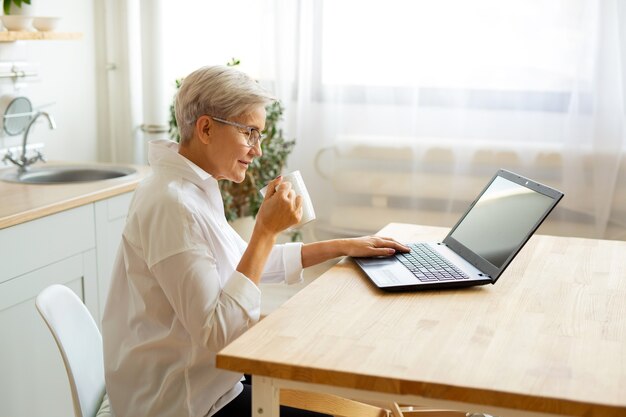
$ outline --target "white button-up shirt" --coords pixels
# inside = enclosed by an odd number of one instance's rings
[[[164,140],[150,143],[149,158],[153,173],[136,189],[113,270],[113,277],[102,321],[106,385],[112,409],[117,417],[158,416],[211,416],[241,392],[241,375],[215,368],[216,353],[258,321],[260,313],[260,289],[244,275],[235,270],[247,245],[225,220],[223,205],[217,181],[210,175],[178,153],[178,144]],[[300,282],[302,274],[301,244],[275,245],[267,262],[262,280],[266,282]]]

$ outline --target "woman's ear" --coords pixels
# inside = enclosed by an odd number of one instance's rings
[[[198,118],[195,124],[195,131],[196,135],[201,142],[207,145],[209,141],[209,137],[211,133],[212,124],[213,120],[207,115],[203,115]]]

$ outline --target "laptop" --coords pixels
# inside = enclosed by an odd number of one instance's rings
[[[409,291],[454,288],[494,284],[521,249],[557,204],[563,196],[561,192],[515,173],[501,169],[494,176],[448,234],[442,242],[424,242],[409,244],[412,250],[409,254],[397,253],[392,257],[353,258],[357,264],[377,287],[386,291]]]

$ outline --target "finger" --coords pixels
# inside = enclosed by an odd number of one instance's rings
[[[409,252],[411,251],[410,247],[407,246],[399,242],[395,241],[388,241],[387,247],[394,248],[392,249],[398,250],[402,252]]]
[[[294,203],[295,205],[296,194],[294,190],[289,190],[287,194],[289,201],[292,202],[292,207]]]
[[[388,247],[405,252],[410,252],[410,247],[407,246],[403,244],[392,238],[384,237],[379,238],[382,239],[384,243],[382,243]]]
[[[267,187],[266,198],[268,198],[275,194],[278,188],[282,182],[282,175],[276,178],[269,183]]]
[[[392,248],[396,250],[397,251],[404,252],[406,253],[411,251],[410,247],[407,246],[398,242],[392,242],[390,246]]]
[[[303,209],[301,205],[299,207],[298,205],[295,211],[295,214],[297,222],[298,224],[302,219],[303,213]]]
[[[394,255],[396,251],[394,249],[390,248],[373,248],[369,251],[372,252],[367,256],[389,256]]]
[[[295,195],[294,206],[295,210],[300,210],[298,211],[302,212],[303,206],[303,200],[302,196],[298,195],[296,197]]]
[[[276,192],[285,192],[283,191],[289,192],[292,188],[292,186],[290,182],[281,182],[280,184],[276,186]]]

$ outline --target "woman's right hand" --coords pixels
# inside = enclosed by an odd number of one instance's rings
[[[298,223],[302,216],[302,197],[296,195],[289,182],[283,182],[281,175],[268,184],[267,191],[263,202],[257,214],[255,227],[255,231],[259,229],[275,235],[292,226]]]

